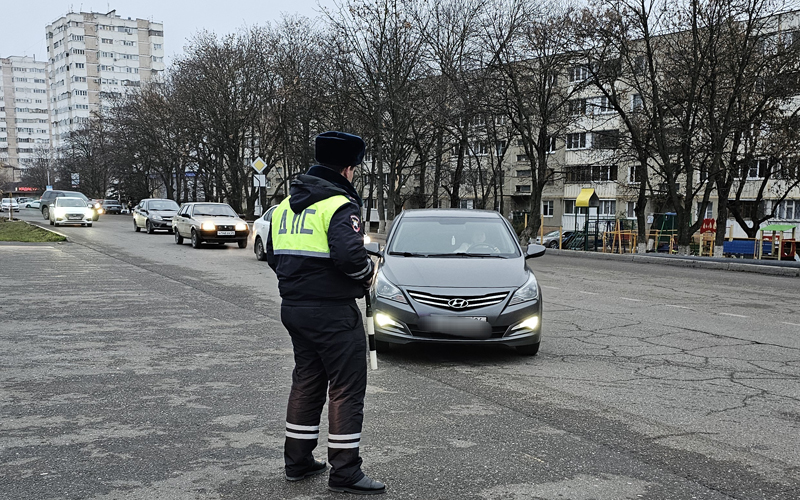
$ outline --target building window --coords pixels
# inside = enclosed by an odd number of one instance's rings
[[[496,155],[501,158],[504,154],[506,150],[506,141],[496,141],[495,145],[496,151]]]
[[[630,165],[628,169],[628,183],[632,184],[636,184],[640,183],[642,179],[642,175],[640,173],[640,165]]]
[[[488,153],[488,151],[486,143],[482,141],[477,141],[472,144],[471,150],[472,156],[486,156]]]
[[[523,154],[518,154],[516,157],[516,161],[519,162],[525,162],[529,161],[527,155]]]
[[[113,44],[113,39],[107,38],[101,38],[101,43],[108,44]]]
[[[702,212],[702,202],[697,202],[696,214],[699,219],[709,219],[713,218],[713,202],[709,201],[707,204],[705,212]]]
[[[569,69],[569,82],[576,82],[585,81],[589,76],[589,72],[587,67],[583,66],[574,66]]]
[[[634,111],[639,111],[643,110],[643,103],[642,96],[639,94],[633,94],[632,97],[631,106],[631,110]]]
[[[800,203],[798,203],[798,200],[784,200],[778,205],[776,213],[778,219],[793,220],[800,219]]]
[[[532,176],[532,173],[530,169],[525,169],[523,170],[517,170],[516,173],[516,177],[528,177],[528,178]]]
[[[757,160],[753,160],[750,164],[747,175],[747,179],[762,179],[766,177],[769,173],[769,159],[759,159]]]
[[[586,148],[586,132],[582,132],[578,133],[567,134],[566,147],[567,150],[584,149]]]
[[[564,199],[564,214],[566,215],[587,214],[588,207],[575,207],[576,201],[575,199]]]
[[[592,147],[595,149],[617,149],[619,146],[619,139],[620,135],[619,130],[601,130],[593,132],[592,143]]]
[[[630,201],[627,202],[626,211],[626,217],[630,219],[632,219],[636,218],[635,210],[636,202]]]
[[[569,101],[568,102],[568,110],[569,114],[574,116],[577,115],[582,115],[586,113],[586,99],[574,99]]]
[[[545,217],[553,217],[554,213],[554,201],[552,200],[543,200],[542,203],[542,215]]]
[[[571,166],[566,168],[566,177],[565,181],[569,183],[598,182],[617,181],[617,165],[580,165],[578,166]]]
[[[531,185],[516,185],[516,193],[531,193]]]
[[[473,209],[474,207],[474,200],[470,199],[464,199],[460,200],[460,208],[463,209]]]
[[[615,215],[616,211],[616,200],[600,200],[600,204],[598,208],[598,215],[606,215],[611,216]]]
[[[551,136],[547,138],[547,148],[546,152],[549,154],[551,153],[555,153],[557,149],[557,137],[555,136]]]

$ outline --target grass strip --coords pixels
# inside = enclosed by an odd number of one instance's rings
[[[0,241],[27,242],[53,242],[66,241],[65,237],[46,230],[40,227],[29,224],[23,221],[10,221],[5,217],[0,220]]]

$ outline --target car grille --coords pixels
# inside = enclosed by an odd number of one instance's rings
[[[235,230],[235,226],[231,225],[217,225],[216,228],[216,230],[221,231],[231,231]]]
[[[454,296],[434,295],[422,292],[408,290],[408,294],[416,301],[423,304],[454,311],[465,311],[478,308],[490,306],[500,303],[508,296],[508,292],[498,292],[490,294],[478,296]]]
[[[446,340],[452,340],[460,338],[455,335],[449,335],[433,332],[421,330],[417,324],[409,324],[407,325],[412,336],[431,339]],[[508,326],[492,326],[491,334],[490,338],[502,338],[507,330]]]

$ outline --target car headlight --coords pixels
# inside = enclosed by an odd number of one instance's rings
[[[513,305],[538,299],[539,295],[538,290],[538,284],[533,273],[529,273],[529,277],[525,284],[516,291],[510,300],[509,305]]]
[[[94,203],[94,207],[95,209],[99,209],[101,208],[101,204],[99,203]]]
[[[91,208],[87,208],[85,211],[84,217],[87,218],[92,218],[93,216],[93,211]]]
[[[237,223],[235,226],[235,230],[238,231],[245,231],[247,228],[247,224],[243,223]]]
[[[205,222],[201,224],[201,230],[208,231],[212,231],[216,229],[216,227],[214,223],[209,222]]]
[[[55,217],[63,217],[65,214],[65,209],[61,207],[57,207],[54,209],[54,213]]]
[[[401,290],[389,281],[384,275],[382,271],[379,271],[376,278],[375,288],[377,296],[401,303],[407,303],[407,301]]]
[[[151,218],[154,220],[159,221],[163,220],[161,216],[158,214],[152,214]]]

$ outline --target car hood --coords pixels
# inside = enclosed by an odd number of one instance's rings
[[[204,223],[209,222],[213,223],[217,225],[234,225],[240,223],[245,223],[244,220],[238,217],[211,216],[195,216],[191,219],[201,224]]]
[[[382,270],[390,281],[399,286],[459,288],[492,288],[519,287],[529,278],[523,258],[500,259],[496,258],[428,258],[387,256]]]
[[[173,217],[176,215],[177,211],[178,210],[174,210],[171,209],[167,210],[150,210],[151,213],[155,213],[163,217]]]

